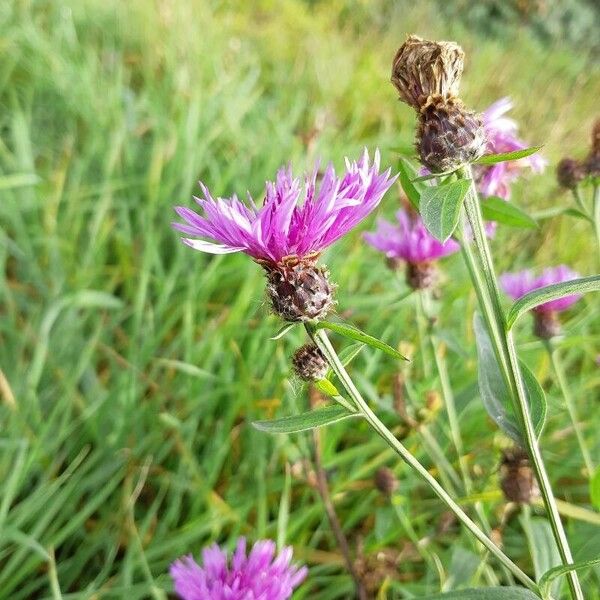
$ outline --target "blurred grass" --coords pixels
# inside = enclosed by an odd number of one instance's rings
[[[342,157],[379,145],[386,164],[396,159],[390,148],[412,143],[414,118],[388,84],[390,58],[407,33],[457,39],[468,53],[463,96],[479,110],[500,96],[511,95],[523,134],[553,162],[566,153],[582,154],[590,124],[597,115],[600,72],[585,49],[557,41],[542,43],[525,27],[510,28],[510,39],[472,32],[461,19],[443,17],[435,3],[261,1],[252,3],[169,0],[46,0],[5,0],[0,6],[0,262],[0,384],[2,433],[0,439],[0,598],[165,598],[168,562],[213,540],[230,543],[235,536],[273,537],[294,545],[297,556],[313,568],[298,598],[348,598],[352,591],[314,489],[294,478],[287,523],[278,523],[278,508],[285,491],[285,464],[300,464],[308,455],[308,437],[270,438],[250,428],[250,420],[297,411],[306,405],[305,392],[289,375],[288,356],[303,339],[298,331],[278,342],[266,342],[279,325],[265,307],[261,271],[243,256],[207,257],[183,247],[169,226],[173,203],[189,203],[200,178],[217,194],[260,194],[265,178],[290,159],[299,170],[318,156],[341,165]],[[338,510],[354,545],[360,537],[367,553],[408,544],[392,507],[377,495],[370,481],[376,465],[393,465],[401,482],[397,500],[421,537],[434,533],[444,507],[362,427],[352,423],[326,429],[323,452]],[[463,317],[475,303],[459,258],[450,258],[440,319],[452,343],[447,356],[460,407],[466,448],[491,520],[497,524],[502,503],[497,491],[496,465],[501,438],[486,418],[473,389],[475,359],[471,329]],[[326,254],[339,290],[339,306],[359,325],[393,343],[417,343],[412,299],[399,301],[405,290],[355,233]],[[539,232],[501,231],[494,242],[499,268],[566,262],[586,274],[596,270],[586,223],[565,217],[545,222]],[[549,390],[551,415],[544,439],[550,469],[561,499],[590,507],[580,459],[544,353],[522,325],[523,355]],[[594,363],[600,340],[597,298],[589,297],[571,313],[563,346],[574,392],[586,420],[585,431],[598,456],[598,370]],[[454,528],[433,541],[447,587],[468,582],[478,560],[464,534]],[[377,354],[363,353],[353,372],[370,399],[390,407],[394,365]],[[520,182],[513,197],[535,213],[567,202],[549,175]],[[420,597],[439,589],[438,575],[413,556],[397,566],[403,584],[392,597]],[[571,518],[569,530],[581,558],[600,552],[600,527]],[[417,406],[438,382],[423,378],[419,357],[410,369]],[[506,550],[531,569],[518,524],[508,528]],[[455,462],[443,413],[429,425],[450,459]],[[433,470],[437,469],[414,432],[405,441]],[[380,212],[392,215],[396,200],[391,193]],[[595,598],[598,581],[588,577],[589,598]]]

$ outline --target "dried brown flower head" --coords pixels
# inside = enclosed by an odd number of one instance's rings
[[[297,349],[293,356],[292,361],[294,371],[298,377],[305,381],[318,381],[326,376],[328,369],[328,364],[321,350],[315,344],[306,344]]]
[[[531,467],[528,455],[521,449],[516,447],[503,452],[500,469],[500,485],[506,499],[509,501],[521,504],[528,504],[539,495],[539,490],[535,475]]]

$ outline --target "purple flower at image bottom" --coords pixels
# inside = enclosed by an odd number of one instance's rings
[[[170,569],[170,574],[174,581],[175,592],[184,600],[286,600],[290,598],[294,590],[305,578],[308,572],[305,567],[298,567],[291,564],[292,552],[291,547],[286,547],[277,556],[275,543],[270,540],[262,540],[255,543],[248,555],[246,555],[246,538],[240,538],[230,561],[226,551],[215,544],[202,550],[202,563],[198,564],[191,556],[184,556],[173,563]]]
[[[511,194],[510,184],[518,178],[523,168],[528,168],[537,173],[542,172],[547,164],[546,160],[537,153],[519,160],[502,162],[491,165],[474,167],[479,191],[484,197],[495,196],[508,200]],[[514,107],[510,98],[506,97],[496,101],[482,113],[487,140],[486,154],[497,154],[511,152],[525,149],[530,146],[517,136],[518,127],[515,121],[504,115]]]
[[[330,163],[317,183],[318,165],[304,177],[304,186],[299,178],[295,178],[290,167],[280,169],[274,182],[267,182],[264,203],[259,208],[249,196],[248,204],[241,203],[235,195],[228,199],[214,198],[206,186],[200,183],[204,198],[194,198],[204,213],[199,214],[188,208],[180,206],[174,209],[186,223],[173,223],[174,228],[185,234],[183,241],[196,250],[216,254],[243,252],[262,263],[276,264],[290,257],[302,259],[316,255],[347,233],[375,209],[396,178],[391,176],[391,170],[380,173],[380,156],[377,150],[372,164],[366,149],[358,162],[346,159],[345,170],[339,177]]]
[[[502,288],[508,296],[516,300],[528,293],[535,290],[550,285],[570,281],[579,277],[580,275],[565,265],[559,265],[561,266],[546,268],[542,272],[537,278],[531,270],[525,270],[513,273],[505,273],[500,276],[500,281]],[[544,303],[534,308],[533,311],[540,313],[559,312],[566,310],[581,298],[581,295],[571,295]]]

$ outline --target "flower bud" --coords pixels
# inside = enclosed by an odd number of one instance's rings
[[[317,381],[323,379],[327,374],[328,368],[328,364],[320,349],[315,344],[307,344],[300,347],[294,354],[292,358],[293,369],[296,375],[301,379],[305,381]]]
[[[501,478],[500,485],[506,499],[511,502],[524,504],[528,504],[539,495],[539,488],[527,454],[522,449],[515,447],[516,448],[504,451],[502,457],[500,471]]]
[[[466,108],[458,96],[459,87],[464,61],[464,52],[455,42],[436,42],[424,40],[415,36],[410,36],[397,52],[392,65],[392,82],[398,91],[401,99],[415,109],[419,116],[416,145],[422,163],[433,173],[451,171],[482,156],[486,148],[486,138],[481,117]]]
[[[532,311],[534,316],[534,321],[533,332],[535,336],[546,341],[561,334],[561,324],[558,315],[556,311]]]
[[[377,489],[383,494],[389,498],[398,487],[399,483],[393,471],[386,467],[381,467],[376,472],[374,478],[374,482]]]
[[[328,279],[328,272],[326,268],[317,266],[310,260],[288,260],[288,261],[266,266],[267,274],[267,291],[274,312],[287,322],[303,322],[323,319],[334,306],[333,294],[335,287]]]
[[[578,161],[571,158],[563,158],[558,164],[556,170],[556,175],[558,183],[563,187],[569,189],[574,189],[585,177],[585,167]]]
[[[425,261],[423,262],[414,263],[408,262],[406,264],[406,284],[414,290],[420,290],[431,289],[437,283],[438,273],[436,266],[434,262]]]

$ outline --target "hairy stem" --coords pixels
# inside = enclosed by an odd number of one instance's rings
[[[380,420],[370,408],[354,384],[338,357],[325,332],[321,329],[316,330],[308,323],[305,328],[313,340],[321,350],[350,397],[369,424],[403,460],[409,466],[424,480],[470,532],[477,539],[505,566],[509,569],[514,576],[528,588],[538,593],[538,587],[516,564],[511,561],[473,521],[427,470],[404,446]]]
[[[571,564],[573,560],[572,555],[539,447],[525,389],[519,367],[515,344],[511,332],[506,330],[504,313],[502,308],[500,291],[496,277],[491,252],[485,232],[478,196],[469,166],[461,171],[460,176],[471,180],[470,189],[465,198],[465,211],[472,231],[474,243],[485,282],[494,313],[493,320],[498,330],[502,332],[500,339],[501,347],[495,349],[498,355],[503,355],[507,363],[508,386],[512,393],[521,424],[525,443],[537,478],[543,500],[563,564]],[[578,576],[575,571],[570,571],[567,576],[572,597],[577,600],[584,600]],[[495,345],[499,341],[491,334],[492,341]],[[476,286],[480,282],[474,282]]]

